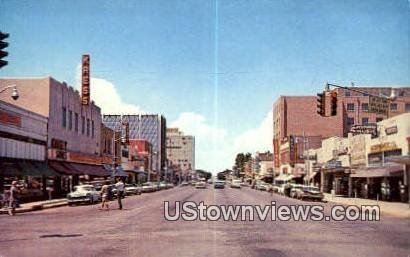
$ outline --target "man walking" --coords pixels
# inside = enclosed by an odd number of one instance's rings
[[[17,181],[13,181],[11,187],[9,191],[9,207],[8,212],[10,216],[13,216],[15,211],[16,203],[16,195],[19,190],[17,187]]]
[[[118,203],[119,209],[122,210],[122,199],[124,195],[124,184],[121,179],[122,178],[118,178],[117,181],[117,183],[115,185],[117,189],[117,193]]]

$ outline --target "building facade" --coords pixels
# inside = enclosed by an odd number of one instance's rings
[[[161,115],[144,114],[140,115],[104,115],[103,120],[104,124],[115,131],[122,131],[122,135],[128,134],[129,139],[140,139],[148,141],[151,147],[151,163],[152,171],[150,171],[150,175],[158,174],[159,178],[162,176],[166,163],[166,119]],[[125,129],[124,124],[128,124],[128,133]]]
[[[168,164],[173,167],[184,173],[195,170],[195,137],[188,135],[184,135],[184,133],[177,128],[167,128],[166,152]]]

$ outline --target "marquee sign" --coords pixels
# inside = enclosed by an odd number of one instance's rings
[[[353,135],[366,134],[370,134],[372,137],[373,138],[377,137],[377,125],[375,124],[361,125],[355,124],[357,125],[353,125],[350,131]]]
[[[90,56],[86,54],[82,56],[82,83],[81,96],[81,100],[83,105],[89,105],[90,101]]]

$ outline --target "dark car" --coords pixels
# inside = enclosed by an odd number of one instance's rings
[[[215,181],[214,184],[214,188],[217,189],[224,189],[225,187],[225,182],[223,181]]]

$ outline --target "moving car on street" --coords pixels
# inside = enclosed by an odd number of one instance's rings
[[[95,188],[93,185],[79,185],[74,187],[74,191],[69,193],[67,196],[68,204],[69,206],[73,205],[77,203],[87,203],[92,204],[99,201],[100,199],[100,194]]]
[[[305,188],[307,187],[304,185],[298,184],[294,184],[296,185],[292,185],[292,187],[290,191],[290,197],[293,198],[299,198],[300,195],[303,194],[304,187]]]
[[[310,186],[304,186],[301,190],[300,189],[296,195],[296,198],[303,200],[304,199],[315,200],[322,201],[324,197],[323,193],[321,192],[320,191],[318,187]]]
[[[237,179],[233,179],[235,180],[232,180],[232,182],[230,186],[232,188],[239,188],[240,190],[241,186],[241,180]]]
[[[224,189],[225,185],[225,182],[220,180],[216,180],[214,183],[214,188],[217,189]]]
[[[266,183],[262,181],[257,181],[255,187],[256,190],[264,191],[268,191],[269,185]]]
[[[204,181],[200,181],[195,184],[195,188],[200,188],[205,189],[206,187],[206,182]]]

